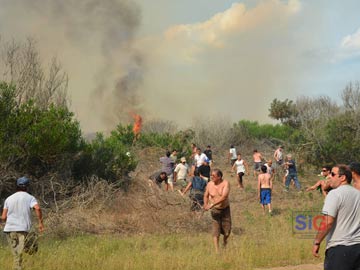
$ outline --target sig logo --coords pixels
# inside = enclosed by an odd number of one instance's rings
[[[318,231],[322,231],[326,229],[327,220],[327,216],[315,211],[293,211],[292,214],[292,230],[293,234],[303,238],[312,238],[316,235]]]

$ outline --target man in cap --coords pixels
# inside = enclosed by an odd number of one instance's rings
[[[11,248],[12,253],[14,257],[14,269],[22,269],[22,254],[24,251],[26,238],[31,228],[31,209],[34,209],[39,223],[39,231],[42,232],[44,228],[40,206],[34,196],[30,195],[27,191],[30,181],[27,177],[22,177],[16,180],[17,191],[6,199],[4,203],[4,206],[1,218],[4,223],[5,221],[4,233],[5,233]]]
[[[185,157],[181,157],[181,160],[180,158],[181,163],[177,164],[174,171],[174,181],[177,183],[181,186],[181,190],[186,187],[187,183],[187,181],[186,179],[189,173],[190,173],[190,169],[187,163],[186,164],[186,159]]]

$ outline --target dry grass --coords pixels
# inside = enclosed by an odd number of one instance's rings
[[[282,182],[275,181],[273,195],[274,216],[264,215],[256,197],[256,182],[251,173],[245,177],[245,190],[236,189],[236,178],[229,173],[230,168],[225,159],[226,151],[215,153],[216,166],[222,169],[231,185],[230,199],[233,223],[233,230],[227,250],[218,255],[214,254],[210,233],[211,227],[211,218],[208,211],[196,216],[189,212],[190,200],[182,197],[176,192],[167,192],[148,186],[147,177],[158,168],[158,158],[163,154],[163,150],[153,148],[138,153],[141,162],[133,176],[134,181],[130,191],[126,194],[103,181],[92,181],[86,189],[79,189],[70,201],[60,202],[58,212],[48,213],[46,217],[47,233],[42,236],[39,254],[25,259],[27,269],[98,269],[236,269],[268,268],[276,266],[295,265],[306,263],[320,263],[319,259],[314,259],[311,254],[311,239],[299,239],[292,234],[292,210],[320,210],[323,200],[319,193],[298,193],[293,189],[288,193],[283,192]],[[0,258],[4,263],[4,269],[9,269],[11,263],[9,251],[5,246],[0,251]],[[315,175],[307,178],[299,177],[303,187],[308,186],[317,180]],[[243,154],[250,164],[252,150],[244,148]]]

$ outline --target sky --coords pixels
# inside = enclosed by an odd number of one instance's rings
[[[155,119],[168,120],[178,123],[179,127],[188,127],[196,118],[213,119],[219,117],[235,122],[244,119],[266,123],[271,121],[268,110],[273,99],[296,99],[301,96],[317,97],[323,95],[331,96],[335,101],[340,99],[341,92],[347,84],[360,79],[360,17],[357,13],[360,8],[360,1],[354,0],[339,1],[317,0],[249,0],[243,1],[211,0],[44,0],[0,0],[0,35],[3,41],[14,39],[22,42],[30,36],[35,39],[44,63],[56,56],[69,76],[69,94],[71,98],[71,109],[75,114],[84,132],[107,131],[114,129],[118,123],[131,123],[131,113],[142,114],[144,122]]]

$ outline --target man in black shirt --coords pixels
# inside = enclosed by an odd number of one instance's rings
[[[209,164],[211,167],[212,163],[212,152],[211,147],[212,146],[208,145],[205,151],[204,152],[204,153],[207,157],[209,160]]]

